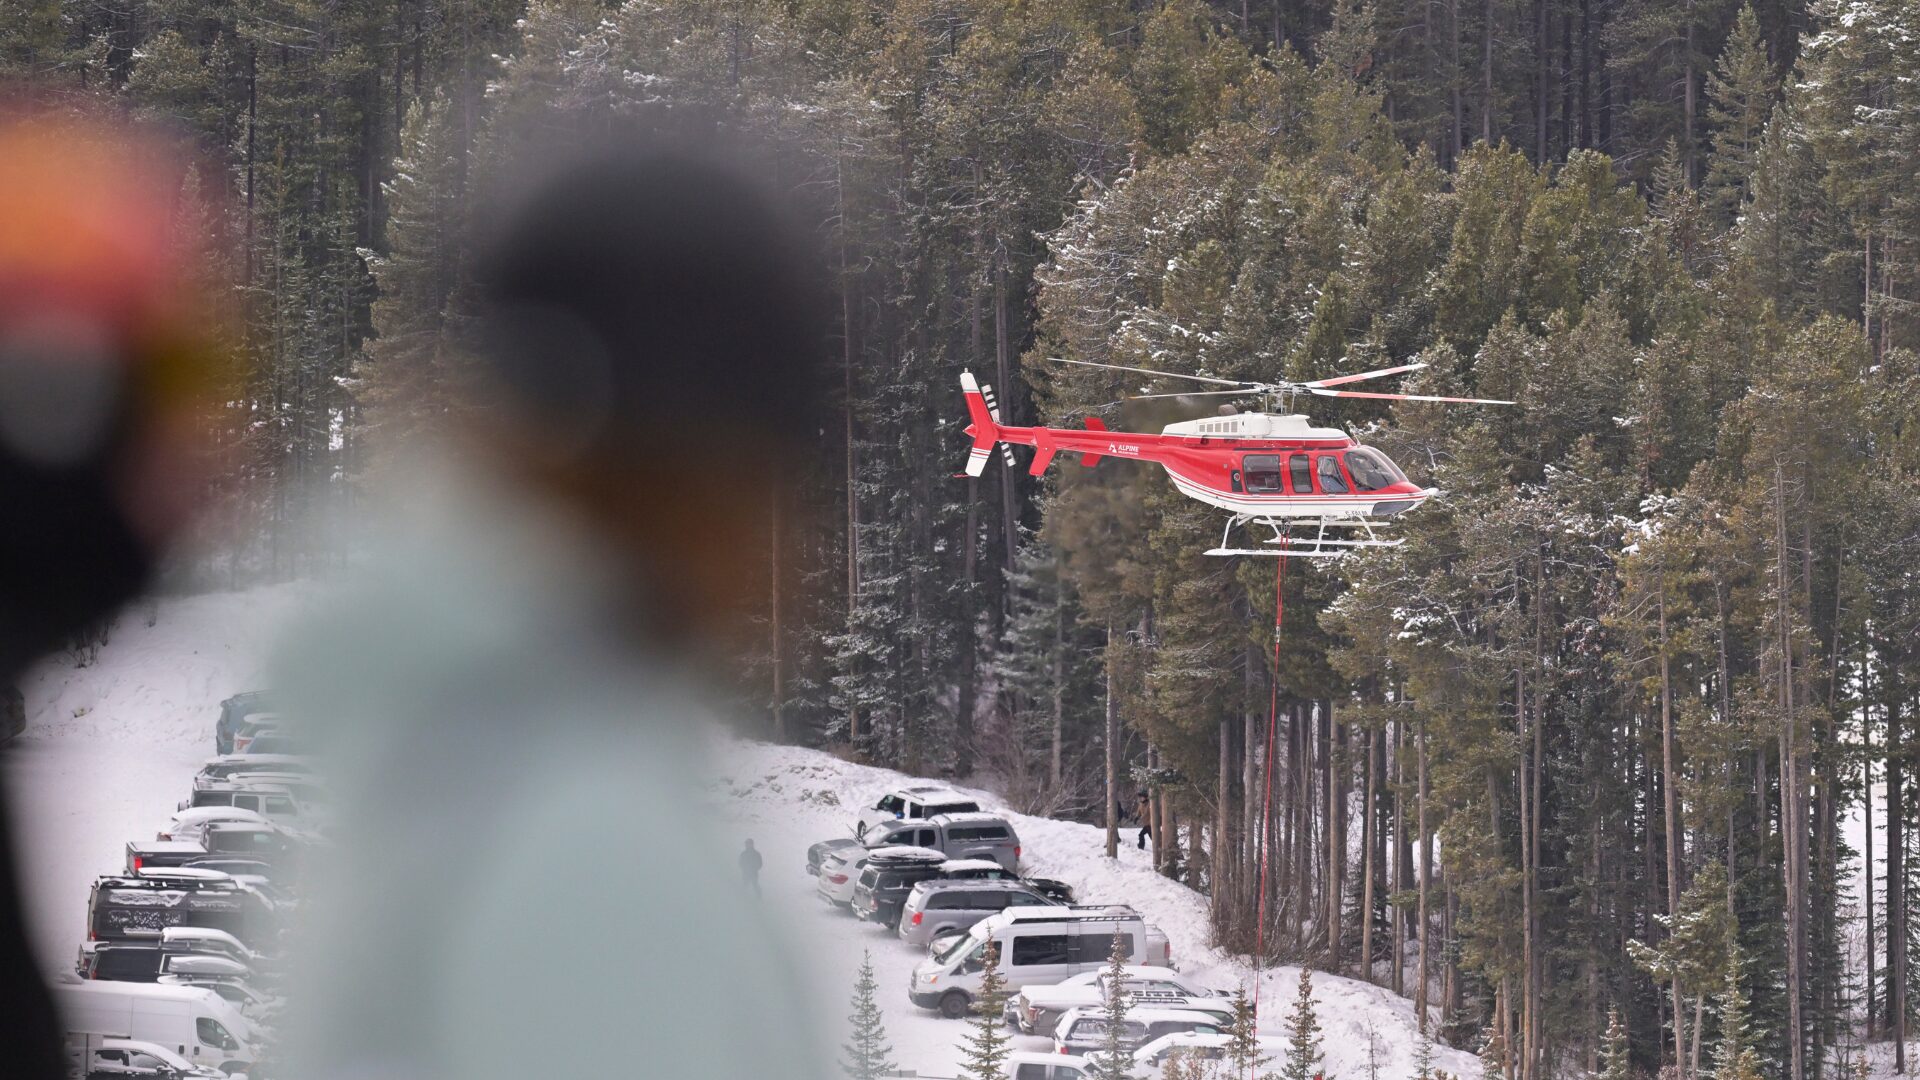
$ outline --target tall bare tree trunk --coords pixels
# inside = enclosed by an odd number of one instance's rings
[[[1431,931],[1428,910],[1429,884],[1433,875],[1433,845],[1428,823],[1429,780],[1426,723],[1423,717],[1415,729],[1418,741],[1416,814],[1420,853],[1420,874],[1417,897],[1418,952],[1417,981],[1415,989],[1415,1008],[1419,1030],[1425,1033],[1428,1023],[1428,990],[1430,957],[1429,938]]]
[[[1113,627],[1110,619],[1106,624],[1105,689],[1105,801],[1106,833],[1105,854],[1108,859],[1117,859],[1118,841],[1118,758],[1119,724],[1114,682]]]
[[[786,743],[788,738],[785,710],[785,680],[783,638],[784,634],[781,583],[782,517],[780,499],[782,488],[775,486],[770,493],[770,643],[772,678],[771,725],[775,743]]]
[[[1668,653],[1664,566],[1657,580],[1658,640],[1659,652],[1663,810],[1665,822],[1667,888],[1667,908],[1670,918],[1677,920],[1679,916],[1681,890],[1681,828],[1679,816],[1675,737],[1672,710],[1670,659]],[[1673,1034],[1676,1066],[1683,1078],[1688,1075],[1681,979],[1676,972],[1671,982],[1672,1006],[1674,1010]]]
[[[1363,853],[1362,890],[1360,917],[1360,976],[1372,983],[1373,939],[1373,916],[1375,895],[1376,787],[1375,748],[1379,740],[1379,728],[1371,727],[1365,730],[1365,766],[1363,788],[1362,848]]]

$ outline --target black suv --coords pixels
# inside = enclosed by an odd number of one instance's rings
[[[859,919],[879,923],[891,929],[896,928],[908,894],[917,882],[941,876],[944,857],[929,849],[903,848],[879,848],[870,854],[862,868],[850,901],[851,910]]]
[[[161,930],[169,926],[189,926],[225,930],[257,948],[277,932],[275,910],[272,902],[221,873],[180,869],[135,875],[110,875],[97,878],[90,892],[87,911],[89,940],[102,942],[132,939],[157,939]]]

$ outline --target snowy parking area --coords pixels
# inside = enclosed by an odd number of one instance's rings
[[[258,686],[276,628],[299,611],[311,587],[287,585],[161,601],[123,614],[95,656],[53,656],[23,680],[29,729],[1,754],[22,862],[21,874],[41,965],[50,972],[68,971],[84,929],[85,901],[94,876],[120,869],[127,840],[150,837],[170,816],[199,764],[212,755],[212,726],[222,697]],[[752,838],[764,853],[763,898],[787,922],[797,959],[813,981],[808,1001],[795,1003],[830,1026],[823,1043],[842,1043],[849,992],[864,949],[872,953],[898,1065],[926,1076],[955,1077],[964,1025],[914,1007],[905,998],[909,972],[923,954],[880,927],[867,925],[819,900],[804,869],[807,844],[847,833],[860,807],[913,778],[810,750],[715,738],[711,809],[729,836],[714,856],[730,864],[741,839]],[[1176,967],[1213,986],[1250,985],[1253,969],[1208,945],[1205,897],[1154,873],[1126,829],[1118,861],[1103,858],[1103,832],[1093,826],[1010,814],[1024,848],[1023,869],[1071,883],[1082,901],[1130,903],[1168,934]],[[1322,975],[1315,977],[1328,1076],[1364,1080],[1371,1039],[1383,1078],[1412,1075],[1416,1028],[1411,1003],[1364,982]],[[1298,968],[1278,967],[1267,970],[1261,991],[1265,1034],[1281,1034],[1280,1016],[1295,990]],[[1439,1048],[1434,1065],[1458,1076],[1478,1073],[1471,1055]],[[1015,1035],[1015,1048],[1045,1050],[1046,1040]]]

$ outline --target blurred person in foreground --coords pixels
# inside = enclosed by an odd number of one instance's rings
[[[164,142],[131,128],[17,106],[0,106],[0,683],[13,683],[30,663],[114,611],[146,586],[166,545],[186,524],[204,489],[202,436],[226,365],[211,308],[193,286],[201,280],[194,237],[180,235],[178,196],[187,164]],[[30,946],[15,879],[5,800],[0,798],[0,1001],[0,1046],[7,1078],[65,1078],[62,1032]]]
[[[739,886],[731,839],[714,829],[703,761],[711,738],[708,676],[757,595],[770,499],[815,429],[816,361],[824,336],[804,244],[772,200],[732,165],[663,153],[609,152],[561,165],[511,202],[478,267],[491,395],[437,456],[420,450],[402,468],[392,517],[333,612],[290,643],[282,677],[324,755],[340,807],[328,871],[302,905],[311,917],[299,939],[287,1074],[303,1079],[644,1077],[812,1080],[828,1060],[779,935]]]

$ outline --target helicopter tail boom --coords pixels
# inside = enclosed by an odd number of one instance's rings
[[[961,384],[971,423],[965,430],[974,439],[965,467],[966,475],[974,477],[981,476],[995,446],[1000,429],[988,405],[981,387],[970,371],[962,371]]]

